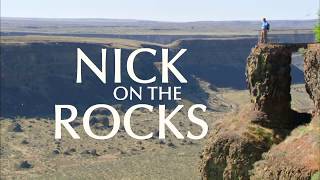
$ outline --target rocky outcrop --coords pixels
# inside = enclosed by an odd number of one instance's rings
[[[268,118],[258,119],[257,123],[263,126],[267,126],[273,128],[284,128],[291,129],[302,123],[308,121],[309,116],[301,114],[292,110],[291,107],[291,96],[290,92],[291,82],[291,64],[292,52],[296,51],[300,48],[305,48],[306,44],[279,44],[275,45],[271,44],[262,44],[253,49],[247,60],[246,73],[248,89],[250,93],[251,101],[254,107],[254,110],[264,112]]]
[[[254,110],[265,112],[268,115],[267,122],[261,121],[257,122],[265,126],[270,126],[279,127],[279,125],[288,125],[292,119],[291,114],[291,109],[290,105],[291,99],[290,91],[291,79],[290,72],[291,56],[292,54],[291,49],[284,45],[261,45],[258,47],[253,49],[247,61],[247,68],[246,72],[247,82],[249,90],[251,97],[251,101],[254,105]]]
[[[262,160],[255,163],[252,171],[250,179],[256,180],[257,179],[262,179],[271,180],[275,179],[284,180],[290,179],[291,180],[308,180],[313,179],[310,177],[315,177],[320,174],[320,154],[319,150],[320,146],[319,131],[320,133],[319,123],[317,126],[310,124],[305,126],[301,126],[292,131],[290,135],[287,139],[279,144],[274,146],[265,154],[263,156]]]
[[[305,53],[304,60],[304,65],[305,83],[306,89],[311,98],[314,102],[315,106],[315,110],[318,116],[319,114],[320,116],[320,44],[313,44],[308,46],[308,48]]]
[[[263,153],[270,149],[271,145],[280,141],[283,140],[283,135],[279,135],[277,131],[260,126],[251,122],[259,118],[263,118],[264,114],[256,111],[251,111],[252,107],[245,107],[237,114],[232,114],[224,119],[216,123],[215,128],[210,135],[207,143],[202,154],[202,157],[200,165],[200,170],[202,179],[212,179],[216,180],[225,179],[240,179],[244,180],[249,178],[250,174],[249,173],[253,166],[254,162],[260,160]]]
[[[320,120],[319,116],[320,106],[319,107],[320,95],[320,44],[310,44],[305,52],[304,59],[304,66],[305,82],[306,89],[311,98],[314,102],[315,106],[315,113],[312,121],[309,125],[300,126],[292,131],[289,137],[278,145],[272,147],[270,151],[264,155],[263,159],[255,163],[252,172],[251,179],[275,179],[286,180],[284,179],[300,180],[319,179],[320,175],[320,141],[319,137],[320,127]]]
[[[200,167],[200,171],[203,179],[294,179],[309,179],[316,171],[318,167],[314,165],[316,161],[311,161],[310,158],[319,157],[315,152],[317,152],[320,142],[316,141],[318,136],[314,136],[319,127],[308,128],[305,135],[298,134],[299,130],[294,130],[295,137],[290,136],[286,139],[287,135],[295,128],[302,123],[307,122],[305,117],[311,117],[291,110],[291,100],[290,89],[291,81],[290,70],[292,52],[301,47],[307,47],[303,44],[281,44],[277,45],[269,44],[267,45],[259,45],[254,48],[247,60],[246,76],[252,104],[244,108],[237,114],[233,114],[216,124],[203,151]],[[311,97],[314,101],[319,112],[319,78],[319,50],[313,48],[319,45],[312,45],[312,49],[308,48],[305,59],[311,65],[304,65],[310,68],[306,70],[306,86]],[[299,159],[302,159],[305,164],[299,166]],[[303,146],[303,142],[307,142],[309,145]],[[308,148],[306,152],[300,146]],[[293,157],[296,153],[299,157]],[[277,157],[287,157],[283,159]],[[298,148],[300,151],[295,153]],[[290,155],[285,156],[286,152]],[[306,163],[311,162],[312,165]]]

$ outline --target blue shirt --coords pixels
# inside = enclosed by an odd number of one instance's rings
[[[261,29],[263,30],[267,30],[269,28],[267,28],[269,23],[267,21],[263,21],[262,24]]]

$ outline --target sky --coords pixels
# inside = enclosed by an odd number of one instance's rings
[[[266,16],[268,19],[277,20],[306,19],[316,19],[320,0],[1,0],[1,17],[26,17],[49,18],[101,18],[124,19],[135,19],[165,21],[179,21],[183,22],[192,21],[213,21],[236,20],[256,20]]]

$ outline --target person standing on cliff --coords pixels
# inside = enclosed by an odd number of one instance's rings
[[[267,36],[268,32],[270,29],[270,25],[268,21],[267,22],[266,18],[263,18],[262,22],[261,31],[260,39],[260,43],[267,43]]]

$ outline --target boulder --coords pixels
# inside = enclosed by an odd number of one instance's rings
[[[33,167],[33,165],[29,162],[25,160],[26,161],[22,161],[19,166],[19,168],[24,169],[29,169]]]
[[[22,126],[18,123],[16,122],[12,124],[10,128],[10,131],[13,132],[23,132]]]

